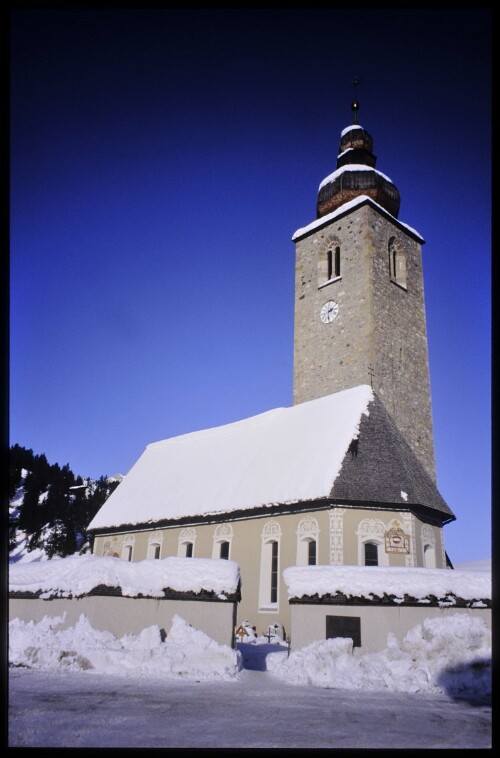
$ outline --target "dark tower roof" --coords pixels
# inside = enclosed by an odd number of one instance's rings
[[[436,485],[424,468],[378,397],[374,394],[374,399],[369,408],[369,414],[361,417],[358,438],[352,443],[344,459],[342,468],[332,487],[331,495],[336,501],[351,504],[365,503],[373,508],[387,508],[389,503],[391,508],[397,503],[424,519],[442,526],[456,518],[437,489]]]
[[[376,157],[373,153],[373,138],[360,124],[354,123],[342,131],[337,159],[336,170],[322,181],[319,188],[317,202],[317,218],[327,215],[341,206],[361,195],[367,195],[397,219],[401,202],[398,189],[389,178],[375,169]],[[354,110],[356,118],[358,105]]]

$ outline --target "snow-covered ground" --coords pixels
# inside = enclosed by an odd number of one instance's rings
[[[83,616],[73,628],[62,630],[46,619],[38,624],[10,622],[9,717],[9,747],[51,747],[324,748],[491,748],[491,704],[490,635],[480,622],[470,623],[462,616],[445,624],[433,621],[413,629],[400,647],[392,639],[383,653],[353,656],[349,640],[325,640],[287,655],[287,647],[259,638],[239,646],[237,652],[215,642],[176,616],[164,642],[157,627],[116,640],[110,633],[94,631]],[[240,668],[244,659],[254,670]]]
[[[444,619],[428,619],[411,630],[401,644],[390,634],[384,651],[361,654],[348,639],[327,639],[289,653],[286,644],[251,635],[235,650],[220,644],[176,615],[166,637],[156,625],[119,639],[109,632],[94,629],[84,615],[73,627],[62,629],[61,620],[45,618],[37,623],[13,619],[9,625],[9,742],[10,746],[274,747],[329,747],[333,738],[337,747],[392,747],[391,740],[400,747],[490,747],[491,714],[487,704],[491,694],[491,632],[479,618],[456,613]],[[85,557],[10,565],[10,589],[44,591],[49,595],[85,592],[97,583],[120,585],[132,596],[139,590],[153,595],[166,586],[182,588],[185,582],[222,593],[233,591],[238,578],[237,565],[227,561],[206,561],[202,559],[169,559],[131,564],[117,559]],[[335,721],[322,719],[315,729],[311,725],[317,709],[335,709]],[[479,586],[464,572],[467,587],[485,586],[488,577],[478,575]],[[415,729],[415,713],[420,712],[426,728]],[[198,731],[193,725],[195,705],[202,717]],[[380,724],[390,711],[394,715],[381,732]],[[467,700],[475,703],[475,709],[464,710]],[[191,576],[187,577],[182,564],[187,560]],[[369,723],[374,728],[371,735],[365,731]],[[175,724],[169,717],[175,710]]]
[[[465,692],[474,696],[488,696],[491,691],[491,632],[483,621],[473,616],[458,613],[443,619],[427,619],[409,632],[401,644],[389,633],[385,650],[370,654],[353,649],[351,639],[330,639],[318,641],[287,656],[268,655],[264,667],[274,676],[287,682],[331,688],[388,690],[402,692]],[[9,625],[9,660],[11,664],[47,670],[74,670],[193,679],[236,680],[243,666],[242,654],[217,643],[176,615],[166,638],[157,625],[145,629],[138,635],[128,634],[119,639],[109,632],[94,629],[84,615],[72,628],[60,629],[63,619],[45,618],[37,623],[13,619]],[[132,563],[109,557],[100,558],[91,555],[31,563],[10,565],[9,591],[41,593],[41,597],[81,596],[99,585],[121,588],[123,595],[161,597],[165,587],[175,590],[212,591],[222,598],[235,592],[239,581],[239,566],[233,561],[174,557]],[[413,569],[315,566],[289,568],[285,572],[290,594],[334,592],[338,589],[358,595],[391,593],[403,596],[411,582],[414,596],[423,597],[432,589],[442,595],[450,592],[464,598],[491,598],[491,574],[486,571],[456,571]],[[254,637],[250,622],[246,622],[250,637],[245,638],[247,660],[252,647],[270,643],[266,637]]]
[[[9,747],[101,748],[229,748],[376,749],[491,749],[491,706],[438,694],[417,694],[335,689],[288,684],[266,671],[243,670],[237,679],[229,681],[188,681],[182,678],[126,676],[106,673],[11,668],[9,679]]]
[[[351,639],[331,639],[319,641],[286,655],[274,652],[288,652],[284,645],[271,647],[263,636],[247,643],[237,651],[216,642],[200,630],[196,630],[179,616],[175,616],[164,640],[158,626],[147,627],[138,635],[128,634],[119,639],[109,632],[94,629],[83,614],[73,627],[58,630],[63,619],[45,618],[38,623],[13,619],[9,625],[9,665],[59,671],[74,671],[193,680],[237,680],[243,667],[243,649],[249,657],[249,646],[264,645],[267,653],[265,667],[274,676],[290,684],[309,685],[330,688],[418,693],[444,693],[482,698],[491,695],[491,632],[480,619],[458,614],[446,619],[428,619],[410,631],[401,645],[389,634],[386,649],[378,653],[354,654]]]

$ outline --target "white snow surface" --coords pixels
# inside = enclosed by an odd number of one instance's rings
[[[360,125],[356,124],[352,124],[342,130],[341,134],[341,138],[342,137],[348,132],[355,129],[362,129],[364,128]]]
[[[343,204],[333,211],[315,220],[306,226],[296,230],[292,236],[292,242],[309,232],[324,225],[338,216],[353,208],[367,201],[375,207],[379,209],[385,214],[392,215],[367,195],[360,195],[353,199]],[[397,223],[409,230],[414,235],[418,238],[421,243],[425,243],[423,237],[412,227],[398,219]]]
[[[40,562],[9,564],[9,592],[41,592],[43,597],[80,597],[98,586],[121,587],[123,596],[136,596],[163,597],[164,587],[181,592],[212,591],[220,595],[233,594],[237,589],[240,578],[239,564],[225,559],[168,557],[163,559],[129,562],[118,558],[87,555],[54,559]],[[340,592],[349,597],[379,597],[385,594],[401,598],[406,594],[418,599],[424,599],[432,595],[441,599],[451,595],[468,600],[492,600],[491,571],[484,568],[487,562],[481,562],[482,569],[466,570],[433,569],[410,567],[372,567],[344,565],[290,566],[283,571],[289,598],[317,594],[321,596]]]
[[[388,634],[387,647],[381,652],[362,655],[353,652],[352,640],[338,638],[319,641],[290,653],[289,657],[274,653],[267,655],[266,663],[269,674],[293,685],[307,685],[327,688],[379,690],[415,693],[432,692],[465,693],[483,697],[491,695],[491,632],[481,619],[456,614],[446,619],[428,619],[408,632],[401,645],[392,634]],[[99,673],[154,679],[158,677],[201,681],[214,680],[236,680],[241,677],[242,657],[240,652],[218,643],[176,615],[164,641],[158,626],[147,627],[138,635],[128,634],[119,639],[109,632],[95,630],[83,614],[73,627],[58,630],[65,617],[51,618],[45,617],[37,623],[13,619],[9,625],[9,665],[56,671],[80,671],[84,674]],[[250,643],[257,645],[267,642],[264,638],[256,638]]]
[[[293,684],[345,689],[374,690],[387,690],[412,693],[431,692],[466,693],[483,696],[491,695],[491,633],[482,619],[457,614],[447,618],[426,619],[408,632],[401,645],[392,633],[388,633],[387,646],[383,651],[362,655],[353,654],[352,640],[348,638],[336,638],[319,641],[291,653],[289,658],[270,656],[267,660],[268,669],[275,675]]]
[[[123,596],[133,596],[164,597],[163,588],[181,592],[214,592],[221,597],[235,593],[240,579],[239,565],[233,561],[220,559],[167,557],[163,559],[131,562],[112,557],[100,557],[92,555],[70,556],[54,560],[40,562],[13,564],[9,565],[9,592],[42,592],[41,597],[78,597],[86,594],[99,585],[121,588]]]
[[[90,624],[86,616],[82,614],[75,625],[66,629],[57,630],[65,617],[44,617],[39,623],[29,622],[13,619],[9,625],[9,664],[47,670],[86,670],[145,677],[169,677],[193,680],[225,680],[235,678],[240,668],[240,656],[238,651],[216,642],[203,632],[194,628],[178,615],[173,616],[172,626],[164,643],[158,625],[145,628],[139,635],[129,634],[117,639],[111,632],[95,630]]]
[[[374,396],[370,385],[356,387],[287,408],[279,408],[235,423],[191,433],[150,444],[136,463],[90,523],[89,529],[115,527],[124,524],[155,523],[162,519],[245,510],[280,503],[291,503],[328,496],[339,473],[350,442],[358,436],[361,417],[369,414],[368,407]]]
[[[414,692],[462,692],[482,696],[491,694],[491,632],[482,620],[466,614],[453,614],[445,619],[427,619],[409,632],[401,644],[389,633],[386,649],[378,653],[361,654],[348,638],[322,640],[286,655],[268,654],[266,660],[267,670],[287,683],[346,689],[372,689]],[[68,670],[125,675],[197,680],[236,680],[242,668],[242,653],[218,643],[176,615],[165,639],[157,625],[145,628],[139,635],[129,634],[117,639],[112,633],[94,629],[83,614],[73,628],[59,629],[65,617],[44,618],[38,623],[12,619],[9,625],[9,664],[47,670]],[[179,590],[211,589],[222,594],[235,591],[239,576],[238,566],[232,561],[175,557],[131,563],[117,558],[83,556],[9,566],[10,590],[35,592],[40,589],[48,596],[82,594],[101,584],[121,586],[124,595],[161,595],[164,586]],[[462,597],[485,597],[489,582],[482,575],[490,575],[487,571],[458,571],[446,570],[319,566],[288,568],[283,574],[297,595],[306,587],[308,593],[340,590],[350,595],[369,595],[384,592],[401,593],[411,587],[410,593],[417,597],[430,593],[453,592]],[[269,640],[249,634],[246,644],[265,645]]]
[[[292,566],[285,569],[283,575],[288,591],[288,598],[316,595],[334,595],[339,592],[349,597],[358,597],[371,598],[375,596],[392,595],[403,600],[405,594],[417,599],[426,599],[432,595],[440,599],[458,597],[472,601],[491,600],[491,573],[487,571],[461,571],[445,569],[432,569],[412,567],[348,566],[316,565],[318,566]],[[454,604],[451,598],[447,603]]]
[[[348,164],[337,169],[332,173],[323,179],[319,186],[318,191],[326,185],[334,181],[337,177],[346,172],[353,171],[368,171],[377,174],[392,184],[392,180],[386,175],[374,168],[365,164]]]

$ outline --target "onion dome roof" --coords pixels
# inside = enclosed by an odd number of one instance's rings
[[[339,148],[336,170],[322,181],[319,187],[317,202],[317,219],[335,210],[346,203],[361,195],[366,195],[371,198],[397,219],[400,206],[400,198],[399,191],[390,178],[375,169],[377,159],[373,152],[373,140],[370,134],[359,124],[355,123],[342,131]]]

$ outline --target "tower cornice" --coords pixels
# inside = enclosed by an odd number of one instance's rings
[[[421,244],[425,244],[425,240],[416,230],[397,219],[385,209],[369,197],[365,195],[361,195],[353,200],[344,204],[330,213],[315,220],[305,227],[297,229],[292,237],[292,241],[296,242],[329,225],[332,220],[338,220],[346,216],[364,206],[369,205],[381,215],[393,223],[399,229],[407,234],[413,239]]]

